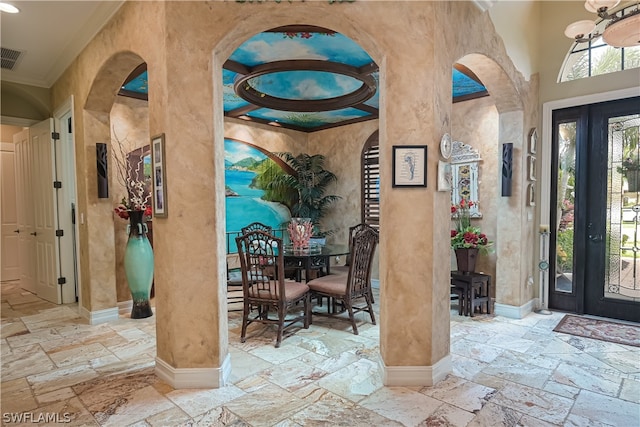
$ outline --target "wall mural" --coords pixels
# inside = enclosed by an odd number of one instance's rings
[[[274,161],[275,155],[264,151],[246,142],[225,138],[225,169],[226,209],[226,229],[228,233],[238,232],[244,226],[257,221],[277,229],[282,228],[284,223],[290,220],[291,216],[289,209],[283,202],[287,196],[275,193],[268,188],[268,183],[272,181],[275,175],[287,173],[278,162]],[[233,243],[228,250],[235,252]]]

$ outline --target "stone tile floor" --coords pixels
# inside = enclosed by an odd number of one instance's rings
[[[57,422],[80,426],[491,426],[640,426],[640,348],[619,345],[552,332],[564,314],[541,315],[535,313],[519,320],[484,315],[472,318],[458,316],[455,303],[451,312],[451,348],[453,372],[434,387],[383,387],[378,362],[378,328],[362,316],[359,323],[360,335],[352,335],[348,322],[316,317],[312,326],[284,339],[280,349],[273,348],[274,329],[251,325],[246,343],[239,343],[240,311],[229,314],[229,334],[232,369],[230,385],[220,389],[175,390],[154,376],[155,340],[155,318],[135,320],[124,317],[114,322],[92,326],[77,316],[77,305],[57,306],[43,301],[12,283],[2,283],[1,372],[2,425],[53,425]]]

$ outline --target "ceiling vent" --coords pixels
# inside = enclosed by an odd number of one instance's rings
[[[22,53],[21,51],[1,47],[1,68],[4,69],[13,70],[21,57]]]

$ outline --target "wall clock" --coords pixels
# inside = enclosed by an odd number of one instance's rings
[[[442,138],[440,144],[440,151],[443,158],[448,159],[450,158],[452,151],[452,141],[450,135],[447,133],[445,133]]]

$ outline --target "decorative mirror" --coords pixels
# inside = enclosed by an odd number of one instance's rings
[[[452,185],[451,198],[452,204],[458,204],[462,198],[475,202],[473,207],[469,210],[472,218],[481,218],[482,216],[478,208],[479,200],[478,188],[479,164],[481,160],[479,152],[469,145],[459,141],[453,141],[451,158],[452,180]]]

